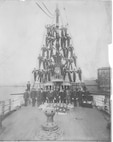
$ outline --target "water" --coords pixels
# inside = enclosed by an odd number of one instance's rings
[[[10,93],[11,94],[23,93],[25,91],[26,87],[27,86],[0,86],[0,101],[6,100],[11,98],[11,97]]]

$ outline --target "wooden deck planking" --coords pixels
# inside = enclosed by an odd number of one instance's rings
[[[77,107],[72,111],[71,111],[66,115],[60,115],[56,114],[54,118],[57,123],[64,133],[63,138],[63,140],[108,140],[110,139],[109,132],[106,128],[107,124],[107,122],[102,113],[95,109],[85,108]],[[42,125],[46,120],[46,118],[43,112],[41,111],[36,107],[27,106],[29,107],[24,107],[15,112],[8,117],[3,121],[3,128],[2,132],[0,136],[0,140],[35,140],[37,139],[37,135],[40,130],[41,123]]]

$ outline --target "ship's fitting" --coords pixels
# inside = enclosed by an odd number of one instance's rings
[[[42,140],[61,140],[63,135],[63,132],[56,122],[54,122],[54,119],[53,119],[55,115],[56,111],[55,110],[51,105],[49,108],[48,106],[45,110],[45,114],[47,118],[47,120],[43,125],[42,123],[41,129],[37,137],[37,139]]]

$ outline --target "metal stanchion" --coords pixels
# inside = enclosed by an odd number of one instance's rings
[[[11,112],[11,99],[9,99],[9,112]]]
[[[4,117],[5,107],[5,101],[2,101],[2,119]]]
[[[0,129],[2,129],[2,115],[0,115]]]

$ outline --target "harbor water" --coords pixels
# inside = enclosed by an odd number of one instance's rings
[[[26,87],[27,86],[0,86],[0,101],[4,101],[10,99],[11,99],[12,95],[10,94],[14,94],[23,93],[25,91]]]

